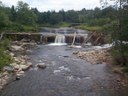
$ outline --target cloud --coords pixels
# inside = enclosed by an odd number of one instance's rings
[[[62,9],[66,10],[70,10],[72,9],[77,10],[81,10],[82,8],[91,9],[97,7],[95,6],[100,6],[99,1],[100,0],[87,0],[89,1],[85,0],[21,0],[29,4],[31,6],[29,7],[34,7],[38,8],[39,11],[44,11],[53,10],[58,11]],[[14,5],[16,5],[18,1],[18,0],[0,0],[5,4],[9,6]]]
[[[5,4],[7,6],[16,5],[18,0],[1,0],[3,4]]]

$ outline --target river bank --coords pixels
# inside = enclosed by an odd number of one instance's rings
[[[3,67],[1,72],[0,75],[0,90],[4,88],[4,86],[9,85],[7,84],[16,80],[19,80],[22,75],[24,75],[24,72],[28,70],[31,66],[32,68],[32,63],[28,60],[30,60],[30,57],[29,57],[24,53],[28,52],[28,53],[32,52],[32,49],[38,47],[38,46],[35,42],[31,42],[17,41],[10,41],[7,52],[11,57],[12,61],[11,64],[10,64],[7,66]]]
[[[110,51],[111,51],[111,46],[113,45],[109,45],[109,47],[108,44],[107,45],[108,47],[94,46],[93,50],[82,51],[74,52],[73,54],[77,56],[77,57],[82,59],[92,64],[107,64],[112,71],[113,72],[120,75],[121,77],[122,78],[117,80],[120,82],[125,86],[127,86],[128,84],[128,75],[127,73],[122,71],[124,67],[114,64],[114,61]]]
[[[86,50],[86,48],[70,48],[67,46],[55,46],[41,45],[33,50],[32,49],[32,53],[28,54],[33,65],[33,67],[29,69],[31,70],[26,71],[22,77],[18,80],[7,85],[2,91],[1,96],[42,96],[43,93],[43,96],[86,96],[104,96],[104,94],[107,96],[127,96],[127,86],[122,86],[121,82],[119,81],[122,79],[119,75],[112,72],[107,65],[108,64],[91,64],[85,60],[79,58],[72,54],[72,53],[77,51]],[[48,66],[44,70],[40,69],[38,69],[36,65],[40,63],[44,63]]]
[[[119,75],[112,72],[110,68],[105,63],[101,64],[100,63],[96,64],[92,62],[87,61],[84,58],[91,56],[90,58],[94,59],[92,58],[97,58],[100,54],[102,59],[104,53],[105,55],[106,53],[105,49],[102,49],[105,51],[101,52],[100,53],[101,49],[98,46],[94,48],[89,48],[88,53],[90,49],[91,53],[87,55],[88,54],[82,59],[79,58],[72,54],[75,52],[79,53],[80,57],[82,57],[80,52],[83,50],[88,50],[86,48],[82,48],[72,47],[72,48],[65,46],[54,46],[42,45],[38,46],[35,42],[19,42],[15,41],[10,43],[9,50],[14,60],[15,61],[11,64],[11,69],[13,65],[13,70],[14,71],[10,72],[6,70],[6,77],[11,76],[8,80],[12,81],[10,82],[8,81],[4,86],[2,92],[2,96],[42,96],[43,93],[45,95],[43,96],[48,96],[49,94],[53,96],[60,96],[59,93],[63,96],[76,96],[85,95],[94,94],[91,96],[103,96],[103,94],[108,94],[105,96],[114,96],[116,95],[114,94],[119,94],[115,96],[119,96],[122,94],[125,96],[128,94],[126,90],[127,87],[126,82],[128,80],[124,80],[124,77],[120,76]],[[48,66],[45,70],[41,70],[36,67],[44,68],[47,66],[40,66],[39,64],[45,64]],[[96,56],[94,56],[95,54],[94,49],[96,49],[99,48],[96,52]],[[24,70],[25,66],[29,67],[28,68]],[[30,68],[30,70],[26,71],[26,70]],[[92,90],[90,91],[88,93],[88,90]],[[16,81],[18,82],[13,82]]]

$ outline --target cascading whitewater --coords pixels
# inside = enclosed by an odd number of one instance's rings
[[[49,45],[56,46],[67,45],[65,42],[65,36],[63,35],[58,34],[60,35],[56,35],[54,43],[49,44]]]
[[[55,42],[53,43],[65,43],[65,36],[63,35],[57,35],[55,39]]]

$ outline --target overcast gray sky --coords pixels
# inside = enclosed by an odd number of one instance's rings
[[[57,11],[63,9],[66,11],[66,10],[70,10],[72,9],[77,10],[81,10],[82,8],[91,9],[96,7],[97,6],[99,7],[100,6],[99,1],[100,0],[21,0],[29,4],[30,7],[34,7],[38,8],[39,11],[44,11],[53,10]],[[1,1],[7,6],[16,5],[18,0],[0,0]]]

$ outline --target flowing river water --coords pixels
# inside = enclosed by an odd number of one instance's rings
[[[78,58],[75,55],[71,54],[75,51],[81,50],[79,49],[71,48],[73,49],[66,47],[68,46],[54,46],[40,45],[40,47],[36,49],[33,50],[33,52],[28,54],[31,58],[31,63],[32,61],[34,67],[29,70],[22,76],[20,80],[15,81],[6,86],[3,90],[1,96],[128,96],[128,88],[120,85],[117,80],[119,77],[119,75],[112,73],[108,66],[105,64],[89,64],[91,63],[85,61]],[[46,69],[38,69],[35,65],[42,62],[48,65]]]

